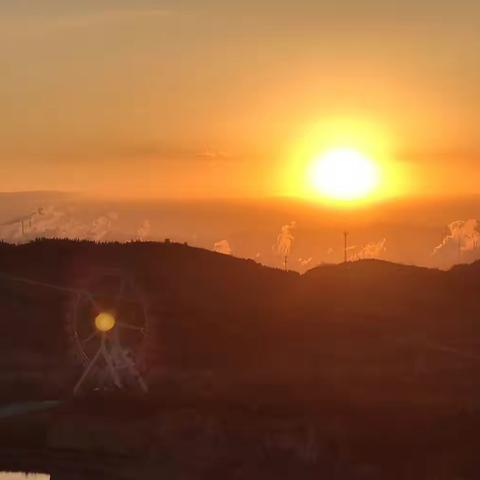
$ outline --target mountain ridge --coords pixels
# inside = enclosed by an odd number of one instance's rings
[[[0,363],[0,383],[6,392],[13,381],[13,388],[34,394],[68,390],[81,368],[71,354],[71,342],[65,332],[72,306],[72,294],[22,282],[18,278],[76,289],[90,289],[89,281],[108,271],[119,271],[135,280],[149,313],[148,374],[153,391],[161,390],[167,380],[189,391],[202,391],[203,377],[213,379],[211,388],[233,397],[273,395],[265,392],[275,385],[309,401],[326,394],[325,388],[358,401],[379,402],[386,397],[408,401],[455,402],[461,405],[467,399],[480,398],[480,386],[476,372],[480,365],[480,352],[476,340],[480,335],[480,301],[477,294],[478,264],[444,271],[371,260],[332,266],[320,266],[303,275],[260,265],[254,261],[236,258],[182,244],[137,242],[96,244],[85,241],[59,240],[40,240],[22,245],[0,244],[0,316],[3,334],[0,343],[4,355]]]

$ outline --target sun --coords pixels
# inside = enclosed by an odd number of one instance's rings
[[[328,118],[306,125],[300,125],[298,135],[292,135],[291,143],[287,143],[287,148],[283,164],[274,180],[279,195],[288,197],[297,198],[335,208],[356,208],[374,204],[403,195],[410,190],[411,175],[407,164],[399,155],[397,137],[384,123],[352,115]]]
[[[313,188],[322,195],[331,199],[347,201],[365,199],[375,191],[379,184],[379,169],[375,162],[361,151],[349,148],[335,148],[327,151],[319,156],[312,162],[308,175]]]

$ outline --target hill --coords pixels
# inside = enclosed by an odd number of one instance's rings
[[[167,471],[183,478],[301,478],[390,479],[477,478],[480,470],[476,455],[478,415],[480,354],[477,341],[480,307],[477,293],[480,265],[459,266],[447,272],[372,260],[318,267],[302,275],[264,267],[254,262],[174,243],[99,244],[61,240],[42,240],[23,245],[0,244],[0,310],[1,332],[0,383],[3,402],[29,400],[9,407],[5,411],[20,410],[35,400],[66,399],[55,411],[1,419],[0,444],[8,456],[0,460],[6,468],[37,469],[69,475],[87,469],[112,469],[123,478],[152,478]],[[83,367],[74,354],[70,327],[79,292],[89,291],[99,302],[105,294],[115,295],[117,279],[131,279],[147,321],[146,347],[141,358],[150,393],[146,398],[115,395],[68,400]],[[13,447],[34,449],[38,454],[8,454]],[[129,310],[133,302],[129,296],[120,308]]]
[[[44,378],[42,389],[61,391],[69,388],[81,368],[71,354],[71,341],[66,331],[72,306],[72,294],[20,281],[24,279],[75,289],[88,288],[87,282],[101,272],[114,270],[134,280],[148,309],[148,375],[154,388],[167,380],[183,384],[182,388],[205,388],[204,379],[208,378],[212,388],[235,397],[247,392],[279,398],[294,395],[307,401],[335,393],[345,398],[380,403],[387,399],[439,403],[475,401],[479,394],[476,376],[480,309],[476,288],[480,273],[480,264],[458,267],[447,272],[372,260],[318,267],[302,275],[264,267],[254,262],[174,243],[98,244],[65,240],[41,240],[23,245],[0,244],[0,309],[2,321],[1,346],[3,353],[0,367],[3,379],[22,378],[23,388],[33,393],[38,390],[38,373]]]

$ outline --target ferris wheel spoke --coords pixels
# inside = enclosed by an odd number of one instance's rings
[[[115,296],[115,305],[118,306],[118,303],[123,299],[126,286],[126,281],[123,277],[120,282],[119,287]]]
[[[96,300],[94,296],[94,295],[87,291],[82,291],[82,293],[86,298],[87,300],[91,302],[97,312],[101,311],[101,307],[100,306]]]
[[[139,331],[144,334],[145,332],[145,331],[144,327],[141,327],[127,323],[123,322],[118,322],[117,325],[121,328],[128,329],[132,330]]]
[[[93,339],[97,334],[96,330],[95,332],[94,330],[89,336],[84,339],[81,340],[82,345],[83,344],[87,343]]]

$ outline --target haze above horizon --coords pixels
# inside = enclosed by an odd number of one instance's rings
[[[0,191],[41,190],[79,191],[109,197],[180,198],[255,198],[288,197],[329,204],[347,201],[348,205],[399,198],[462,196],[476,193],[480,174],[475,167],[479,160],[476,127],[480,109],[477,87],[480,70],[477,52],[480,41],[480,5],[464,0],[457,2],[394,2],[342,0],[334,5],[305,0],[276,2],[165,1],[89,0],[80,3],[30,0],[4,3],[0,6],[2,76],[0,80],[0,96],[2,103],[0,157],[2,168]],[[343,169],[328,167],[332,155]],[[345,175],[354,168],[356,173],[353,184]]]

